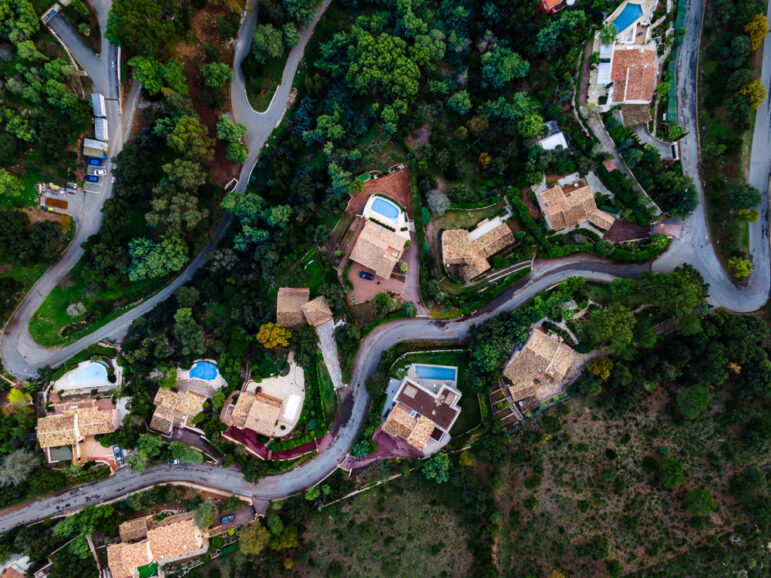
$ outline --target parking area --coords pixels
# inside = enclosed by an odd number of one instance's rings
[[[374,274],[374,272],[357,263],[354,262],[348,271],[348,278],[353,285],[353,291],[350,292],[348,298],[351,303],[358,303],[370,301],[380,292],[389,291],[401,296],[405,283],[393,277],[387,280],[375,276],[373,280],[364,279],[359,276],[361,271]]]

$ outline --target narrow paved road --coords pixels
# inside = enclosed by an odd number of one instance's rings
[[[0,355],[8,372],[20,379],[33,378],[42,366],[55,366],[91,345],[126,330],[133,321],[152,310],[156,305],[171,296],[194,276],[227,231],[232,218],[229,214],[217,225],[208,244],[178,277],[162,290],[125,314],[72,344],[58,349],[48,349],[35,342],[29,332],[29,321],[48,295],[84,254],[81,244],[99,229],[102,217],[101,208],[104,201],[113,191],[110,177],[104,179],[106,186],[105,194],[94,198],[94,203],[88,215],[79,223],[75,238],[66,250],[61,260],[44,274],[33,287],[11,317],[0,339]],[[273,130],[280,124],[286,109],[294,76],[312,32],[331,0],[325,0],[310,25],[301,32],[301,39],[289,53],[280,85],[267,111],[260,114],[251,108],[246,97],[245,80],[240,64],[250,49],[257,15],[257,0],[252,1],[241,26],[234,59],[234,76],[231,86],[233,114],[235,119],[248,127],[246,139],[249,155],[243,166],[236,191],[244,192],[256,161]],[[104,94],[106,99],[118,99],[117,75],[111,64],[117,60],[117,49],[102,36],[102,54],[109,54],[111,59],[97,58],[82,42],[63,16],[58,14],[51,20],[51,25],[94,82],[95,90]],[[105,29],[111,0],[91,0],[98,14],[101,30]],[[122,128],[117,100],[106,100],[110,126]],[[116,155],[123,146],[123,131],[114,129],[110,144],[111,156]],[[134,100],[126,109],[133,115]],[[131,96],[138,97],[139,89],[132,89]]]
[[[38,368],[48,365],[54,365],[72,355],[61,357],[57,351],[50,351],[38,345],[29,334],[29,321],[48,295],[70,271],[84,253],[81,244],[100,229],[102,218],[102,207],[105,200],[111,196],[113,186],[109,171],[111,161],[122,149],[124,137],[119,99],[119,85],[117,75],[118,50],[102,36],[101,41],[101,54],[98,58],[80,39],[64,16],[58,13],[49,22],[50,28],[56,33],[90,78],[95,91],[104,95],[108,122],[111,134],[108,159],[105,164],[109,174],[101,179],[101,194],[86,193],[88,203],[77,224],[75,236],[64,252],[60,261],[48,269],[26,295],[9,320],[0,339],[0,351],[5,368],[15,376],[25,378],[36,374]],[[93,0],[101,30],[105,29],[111,0]],[[133,116],[139,91],[132,91],[126,107],[127,117]]]
[[[688,133],[680,142],[683,172],[693,178],[699,193],[700,207],[685,220],[681,237],[673,242],[669,251],[654,262],[653,268],[657,271],[670,271],[684,263],[689,263],[699,270],[710,287],[710,302],[737,312],[751,312],[763,307],[768,300],[771,287],[771,260],[768,237],[768,178],[771,167],[771,119],[768,98],[761,106],[757,114],[751,158],[749,182],[764,194],[760,220],[750,224],[750,250],[753,260],[754,270],[745,289],[737,289],[723,269],[710,240],[705,208],[705,199],[699,171],[699,140],[697,118],[697,90],[699,43],[705,0],[690,0],[687,5],[685,25],[687,32],[678,53],[677,68],[677,93],[679,122]],[[761,77],[767,87],[771,71],[771,39],[766,36]]]
[[[343,405],[333,429],[336,433],[329,448],[295,470],[262,479],[256,484],[246,483],[239,471],[203,465],[159,465],[138,473],[125,468],[111,478],[73,489],[52,497],[36,500],[25,507],[0,514],[0,534],[16,526],[75,511],[87,505],[99,504],[158,483],[194,483],[264,499],[278,499],[300,492],[326,478],[348,454],[363,423],[369,401],[364,382],[377,367],[382,352],[400,342],[408,340],[455,340],[467,338],[471,326],[506,311],[513,310],[543,291],[571,276],[580,275],[594,281],[607,282],[618,276],[638,276],[648,266],[610,264],[597,259],[571,259],[564,259],[544,270],[536,270],[530,278],[501,295],[472,317],[454,321],[422,319],[403,319],[379,326],[363,341],[355,360],[351,383],[352,406]]]
[[[482,308],[473,317],[451,321],[423,319],[403,319],[379,326],[362,343],[354,363],[350,399],[352,403],[343,405],[333,429],[336,433],[329,448],[295,470],[261,480],[255,485],[245,483],[238,472],[198,465],[152,467],[140,474],[124,469],[112,478],[70,490],[58,496],[35,501],[24,508],[0,515],[0,533],[18,525],[73,511],[86,505],[100,503],[148,486],[164,482],[192,482],[267,499],[283,498],[317,483],[333,472],[351,448],[365,417],[369,398],[363,383],[376,368],[382,351],[404,340],[453,340],[467,338],[470,327],[502,312],[517,308],[533,297],[570,276],[583,276],[589,280],[608,282],[617,276],[637,276],[648,266],[609,264],[595,258],[576,257],[538,265],[530,276]],[[716,303],[737,311],[755,310],[766,302],[769,283],[768,245],[758,247],[756,236],[752,236],[753,254],[757,250],[756,271],[747,291],[736,290],[719,267],[707,235],[702,203],[700,209],[686,221],[685,233],[667,254],[656,262],[657,270],[669,270],[685,262],[693,263],[712,286],[712,298]],[[691,133],[683,142],[683,162],[685,171],[698,183],[698,137],[696,131],[696,62],[704,0],[693,0],[688,6],[686,21],[688,33],[678,60],[678,98],[683,126]],[[766,168],[761,159],[771,150],[753,150],[755,178]],[[62,359],[98,340],[87,338],[75,345]],[[246,165],[238,188],[244,190],[252,165]],[[291,83],[282,82],[273,105],[282,93],[288,98]],[[234,105],[234,116],[243,123],[244,109]],[[758,124],[769,123],[769,110],[758,117]],[[250,43],[250,37],[240,49],[241,59]],[[764,79],[771,59],[764,58]],[[250,128],[259,131],[262,125],[252,123]],[[771,50],[767,42],[764,48],[766,57]],[[256,15],[251,14],[245,19],[246,23]],[[273,120],[279,123],[283,112]],[[278,109],[286,109],[284,100]],[[156,304],[150,299],[148,309]]]

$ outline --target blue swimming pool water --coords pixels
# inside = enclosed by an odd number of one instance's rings
[[[613,22],[620,34],[642,16],[642,7],[638,4],[628,3],[619,15]]]
[[[456,377],[456,369],[448,367],[429,366],[423,365],[415,365],[415,373],[416,377],[420,378],[442,380],[455,381]]]
[[[371,206],[372,210],[387,218],[395,221],[398,217],[400,211],[397,206],[383,198],[378,197],[373,200],[373,202]]]
[[[96,362],[93,362],[70,375],[68,379],[71,384],[76,385],[92,383],[99,381],[108,382],[108,375],[106,367],[100,363]]]
[[[189,375],[191,378],[205,380],[209,381],[214,380],[217,376],[217,366],[211,362],[201,361],[195,364],[190,370]]]

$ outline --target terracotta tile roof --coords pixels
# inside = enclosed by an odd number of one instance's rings
[[[324,296],[320,296],[302,305],[302,312],[307,322],[313,326],[317,326],[325,322],[333,319],[332,311],[330,309]]]
[[[164,562],[193,553],[201,549],[206,542],[201,532],[195,525],[192,518],[186,519],[149,530],[147,540],[154,561]]]
[[[305,321],[301,307],[310,300],[310,288],[291,288],[283,287],[278,290],[276,319],[278,323],[285,327],[290,328],[303,324]]]
[[[558,184],[535,195],[537,199],[547,224],[553,230],[571,229],[583,222],[590,221],[599,227],[606,229],[612,225],[614,218],[598,209],[591,189],[586,183],[580,181],[574,185],[563,187]]]
[[[138,567],[143,566],[152,562],[152,558],[147,540],[133,544],[118,543],[107,546],[107,550],[108,566],[112,574],[112,578],[133,578]]]
[[[512,384],[510,391],[516,402],[524,398],[523,393],[530,388],[537,388],[540,384],[562,381],[579,355],[572,348],[561,342],[558,338],[548,335],[540,329],[535,329],[522,349],[514,353],[504,370],[504,375]]]
[[[397,404],[391,412],[382,427],[382,430],[394,437],[399,437],[406,440],[410,435],[418,422],[417,418],[410,416],[410,409],[403,405]]]
[[[260,393],[256,395],[248,414],[245,427],[254,431],[259,434],[269,437],[273,435],[275,427],[281,412],[282,403],[279,399]]]
[[[634,48],[625,49],[617,47],[614,51],[611,73],[611,79],[613,83],[612,103],[650,103],[653,99],[656,83],[657,72],[656,65],[656,49]]]
[[[174,420],[175,414],[173,410],[162,406],[158,406],[153,413],[150,424],[151,429],[167,434],[171,432],[174,425]]]
[[[514,237],[506,222],[501,224],[475,239],[471,240],[473,234],[465,230],[447,230],[442,233],[442,252],[444,264],[455,265],[464,265],[466,276],[471,279],[480,275],[490,268],[488,258],[501,251],[514,243]],[[482,221],[477,228],[483,226],[486,221]]]
[[[115,431],[114,423],[113,419],[114,415],[114,411],[105,411],[94,408],[77,409],[77,424],[80,435],[84,437],[107,433]]]
[[[92,436],[97,434],[108,433],[115,431],[115,410],[100,410],[95,407],[94,400],[90,400],[90,404],[84,402],[75,406],[66,405],[61,414],[47,416],[38,420],[38,438],[41,448],[57,447],[67,445],[72,445],[84,440],[86,436]]]
[[[254,394],[247,392],[242,392],[239,396],[231,416],[231,424],[241,429],[249,429],[261,435],[268,437],[273,436],[276,424],[281,413],[282,403],[280,399],[261,393]]]
[[[55,415],[45,417],[38,420],[37,427],[38,425],[37,435],[41,448],[45,448],[76,444],[79,440],[76,429],[74,415]]]
[[[565,3],[565,0],[543,0],[540,6],[540,10],[547,13],[551,13]]]
[[[119,534],[123,542],[130,542],[143,539],[147,536],[148,530],[148,524],[147,515],[124,522],[119,525]]]
[[[406,239],[387,229],[371,221],[367,221],[362,230],[350,255],[350,259],[374,271],[380,277],[386,279],[390,278],[392,272],[403,252]]]
[[[124,542],[107,546],[108,566],[114,578],[133,578],[138,567],[154,562],[162,564],[200,553],[207,544],[207,540],[192,520],[192,513],[166,519],[153,528],[148,530],[146,538],[139,542],[129,544]]]
[[[429,418],[425,416],[421,416],[418,420],[416,425],[407,439],[408,443],[419,450],[423,450],[435,428],[435,423]]]
[[[185,427],[193,417],[203,411],[203,405],[206,399],[203,395],[191,391],[181,392],[176,392],[166,388],[160,388],[156,394],[154,401],[156,408],[151,421],[151,428],[167,433],[171,431],[171,427]]]

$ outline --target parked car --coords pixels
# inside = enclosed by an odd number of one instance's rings
[[[229,514],[231,515],[223,516],[220,520],[221,524],[224,524],[235,521],[235,515],[233,514]]]
[[[178,464],[180,463],[178,459],[171,459],[167,462],[170,464]]]
[[[106,170],[104,169],[97,169],[92,173],[95,175],[101,176],[106,175]]]
[[[99,182],[99,177],[92,175],[86,175],[85,178],[86,181],[95,183],[98,182]]]
[[[101,159],[94,158],[90,157],[89,156],[86,160],[86,161],[88,165],[97,166],[102,166],[103,162]]]
[[[119,447],[117,446],[113,446],[113,450],[114,454],[115,457],[118,462],[122,462],[123,460],[122,453]]]
[[[358,274],[358,276],[364,279],[369,280],[373,280],[374,278],[372,274],[362,271],[361,270]]]

